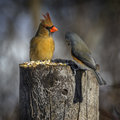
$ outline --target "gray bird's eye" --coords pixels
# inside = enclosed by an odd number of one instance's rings
[[[66,42],[68,46],[71,45],[70,41],[67,39],[66,38]]]

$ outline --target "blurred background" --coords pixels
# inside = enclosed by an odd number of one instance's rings
[[[44,14],[49,11],[53,22],[59,30],[59,31],[54,34],[55,45],[55,51],[54,58],[58,58],[71,59],[69,51],[65,43],[64,36],[66,31],[76,32],[84,39],[91,50],[93,55],[97,62],[101,67],[101,74],[107,82],[107,86],[100,86],[100,120],[120,120],[120,0],[67,0],[0,0],[0,120],[17,120],[19,115],[18,109],[19,95],[19,64],[24,62],[29,61],[29,43],[31,39],[35,34],[39,25],[42,12]]]

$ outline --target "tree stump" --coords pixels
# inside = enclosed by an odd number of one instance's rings
[[[20,116],[20,120],[99,120],[99,86],[95,77],[93,73],[90,71],[82,72],[84,71],[79,70],[76,72],[76,76],[80,76],[81,75],[80,79],[81,81],[83,100],[80,104],[80,102],[74,103],[74,99],[76,90],[77,82],[76,84],[75,76],[72,71],[69,65],[58,63],[51,63],[37,62],[33,62],[31,63],[25,63],[20,65]]]

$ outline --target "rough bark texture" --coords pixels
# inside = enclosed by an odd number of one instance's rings
[[[99,97],[99,89],[98,84],[95,77],[92,73],[91,71],[87,71],[82,74],[82,83],[81,81],[83,99],[82,103],[77,102],[75,105],[73,102],[74,100],[76,95],[75,94],[77,88],[76,87],[80,84],[76,83],[75,77],[70,67],[66,65],[44,65],[40,64],[35,67],[20,67],[20,120],[99,120]],[[81,71],[82,70],[78,70],[76,75],[80,75]]]

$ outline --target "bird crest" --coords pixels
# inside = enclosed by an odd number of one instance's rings
[[[53,24],[50,17],[49,13],[47,12],[46,14],[42,14],[44,18],[45,19],[41,19],[41,24],[45,26],[46,27],[52,26]]]

